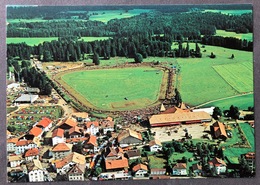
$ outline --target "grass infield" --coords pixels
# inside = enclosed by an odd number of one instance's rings
[[[140,108],[144,108],[148,106],[152,105],[157,102],[160,97],[161,93],[161,85],[164,80],[164,73],[161,69],[157,68],[143,67],[134,67],[132,68],[101,69],[94,70],[80,71],[71,72],[61,75],[61,83],[65,85],[66,89],[75,96],[79,97],[81,102],[86,105],[97,109],[111,111],[131,110]],[[167,86],[162,86],[165,88]]]

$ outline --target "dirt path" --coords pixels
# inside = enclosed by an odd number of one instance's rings
[[[218,101],[229,99],[233,98],[247,95],[252,94],[254,93],[252,92],[248,92],[250,93],[247,93],[236,95],[223,98],[221,98],[214,100],[209,101],[194,107],[191,108],[198,108],[210,103],[212,103]]]

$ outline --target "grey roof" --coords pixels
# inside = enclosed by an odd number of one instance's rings
[[[36,99],[40,96],[36,95],[22,94],[20,97],[15,100],[15,102],[34,102],[36,100],[38,100]]]

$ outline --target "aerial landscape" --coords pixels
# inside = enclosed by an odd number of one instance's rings
[[[253,51],[253,16],[252,5],[246,4],[220,5],[190,5],[72,6],[7,6],[6,33],[7,54],[6,83],[6,98],[7,182],[91,181],[183,179],[210,178],[255,178],[255,153]]]

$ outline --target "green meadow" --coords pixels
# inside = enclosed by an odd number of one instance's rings
[[[216,36],[228,37],[232,37],[244,40],[245,39],[249,41],[253,41],[253,33],[241,33],[231,32],[223,30],[216,30]]]
[[[183,101],[191,106],[195,106],[209,101],[236,95],[241,94],[241,92],[249,92],[253,91],[252,73],[253,69],[250,69],[252,65],[253,60],[253,56],[251,52],[242,51],[229,49],[221,47],[211,46],[205,46],[205,48],[201,48],[202,54],[203,54],[202,58],[177,58],[178,66],[180,72],[177,77],[178,81],[177,86],[181,94]],[[240,66],[233,71],[237,76],[237,78],[233,80],[233,84],[229,84],[228,82],[231,75],[226,72],[223,72],[222,77],[214,68],[215,66],[224,65],[222,66],[228,65],[227,68],[232,64]],[[212,51],[216,55],[215,59],[208,58]],[[239,73],[240,69],[244,74],[247,78],[240,78]],[[245,86],[239,85],[238,82],[244,82]],[[190,48],[195,48],[195,44],[190,44]],[[233,53],[235,57],[234,59],[230,59],[230,57]],[[239,87],[239,91],[235,88]],[[186,47],[186,44],[183,45]],[[237,86],[234,84],[237,83]]]
[[[77,92],[82,96],[90,103],[95,107],[102,110],[128,110],[146,107],[156,102],[159,96],[162,81],[163,73],[160,69],[158,69],[147,67],[136,67],[132,68],[112,69],[103,69],[73,72],[62,75],[62,80],[71,88]]]
[[[219,13],[226,14],[239,15],[247,13],[252,13],[252,10],[215,10],[207,9],[202,12],[208,12]]]
[[[31,38],[8,38],[6,39],[6,43],[8,44],[15,43],[13,44],[25,42],[28,45],[32,46],[37,45],[44,42],[50,42],[54,40],[58,40],[58,37],[42,37],[36,38],[38,37],[35,37]],[[109,38],[110,37],[82,37],[78,40],[81,41],[82,41],[82,40],[86,42],[89,42],[97,40],[105,40]]]

